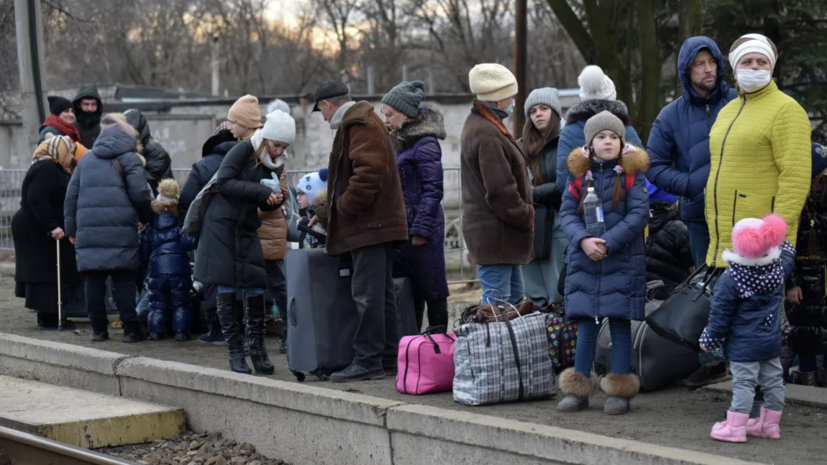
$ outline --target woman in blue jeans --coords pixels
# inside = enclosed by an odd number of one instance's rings
[[[565,292],[566,316],[579,322],[575,366],[560,374],[560,387],[565,396],[556,409],[565,412],[576,412],[588,406],[589,398],[597,389],[597,381],[591,373],[601,318],[608,318],[612,342],[611,373],[601,380],[600,386],[608,397],[604,410],[605,414],[616,415],[628,413],[630,400],[639,391],[639,379],[629,371],[632,349],[631,320],[643,320],[646,294],[645,248],[643,234],[649,218],[648,196],[644,172],[648,164],[648,156],[645,151],[625,143],[625,128],[621,120],[609,112],[602,112],[587,120],[584,130],[589,145],[573,150],[567,160],[571,176],[561,209],[562,224],[571,248]],[[601,202],[603,223],[597,228],[587,223],[584,200],[592,190]]]

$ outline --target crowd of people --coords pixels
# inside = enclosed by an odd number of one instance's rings
[[[779,90],[772,77],[779,50],[761,34],[746,34],[727,53],[736,86],[726,84],[726,62],[716,43],[707,37],[690,37],[681,48],[677,66],[684,93],[662,109],[644,146],[610,78],[598,66],[587,66],[579,76],[580,101],[563,114],[556,88],[536,88],[525,101],[526,124],[518,141],[503,123],[513,112],[519,84],[502,64],[479,64],[468,73],[475,99],[462,129],[460,151],[463,236],[471,259],[477,266],[484,301],[515,305],[528,297],[539,308],[564,308],[567,319],[579,322],[574,366],[561,373],[559,411],[574,412],[588,407],[590,396],[601,388],[607,395],[605,414],[627,414],[640,382],[630,368],[632,350],[631,321],[644,319],[647,300],[664,300],[697,269],[720,273],[708,327],[702,338],[701,368],[688,379],[689,386],[705,385],[724,377],[731,361],[734,398],[726,421],[712,429],[715,439],[743,442],[747,435],[776,438],[784,401],[782,343],[800,359],[793,381],[811,386],[827,384],[827,366],[818,374],[817,357],[825,353],[825,266],[827,262],[827,149],[811,140],[808,113],[793,99]],[[354,102],[345,83],[328,80],[314,92],[314,108],[336,133],[327,167],[301,177],[296,187],[286,183],[287,154],[296,137],[296,125],[285,102],[272,102],[262,123],[257,97],[240,97],[205,145],[182,189],[171,178],[169,157],[151,136],[145,117],[137,110],[103,116],[97,89],[83,87],[73,102],[53,97],[23,189],[21,207],[12,224],[17,255],[17,292],[37,314],[40,329],[56,328],[55,240],[60,241],[63,286],[84,286],[95,342],[108,339],[105,298],[109,278],[127,342],[164,338],[170,327],[177,340],[187,341],[192,323],[190,289],[198,282],[208,326],[200,341],[227,345],[231,370],[251,374],[246,355],[257,373],[273,374],[263,335],[271,308],[286,309],[288,215],[298,214],[308,229],[298,242],[352,262],[352,293],[360,320],[353,342],[355,357],[351,365],[330,377],[335,383],[379,378],[396,371],[398,336],[393,276],[407,276],[413,281],[417,324],[448,326],[448,288],[445,275],[442,153],[438,141],[447,137],[441,112],[425,104],[423,82],[402,82],[383,97],[378,113],[368,101]],[[592,372],[597,338],[603,318],[611,328],[611,371],[599,381]],[[205,188],[212,194],[198,237],[188,237],[180,229],[188,211]],[[599,231],[587,220],[588,196],[601,204]],[[136,301],[148,301],[146,326],[137,317]],[[764,404],[750,420],[755,394]],[[646,291],[651,280],[663,283],[653,294]],[[781,301],[790,325],[782,331]],[[295,196],[300,212],[285,205]]]

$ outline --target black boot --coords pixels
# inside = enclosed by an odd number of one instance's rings
[[[235,293],[217,293],[217,313],[228,348],[228,357],[230,364],[231,370],[238,373],[251,374],[252,372],[246,362],[243,351],[243,338],[240,326],[237,319],[235,309]]]
[[[448,330],[448,308],[447,299],[441,299],[437,300],[433,300],[427,301],[427,309],[428,313],[429,327],[444,326]]]
[[[246,298],[245,312],[247,327],[247,336],[249,339],[250,356],[256,373],[271,375],[274,373],[274,367],[268,358],[264,342],[265,322],[265,300],[263,294]]]

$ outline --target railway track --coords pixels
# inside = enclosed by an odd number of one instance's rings
[[[21,432],[8,428],[0,427],[0,447],[9,457],[11,465],[136,465],[136,463],[119,459],[30,434]]]

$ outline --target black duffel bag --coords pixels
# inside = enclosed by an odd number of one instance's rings
[[[655,333],[675,343],[688,347],[696,352],[700,352],[699,338],[708,323],[711,303],[716,282],[725,269],[720,268],[711,270],[705,265],[698,269],[683,283],[674,292],[659,308],[648,315],[645,321]]]

